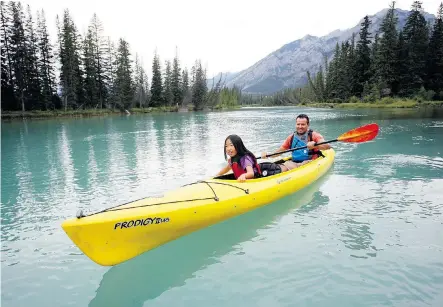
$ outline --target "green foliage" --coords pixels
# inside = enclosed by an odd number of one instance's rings
[[[434,99],[436,93],[432,90],[426,90],[423,85],[418,92],[415,96],[414,98],[418,101],[422,102],[423,101],[430,101]]]
[[[360,99],[358,97],[354,96],[352,96],[351,98],[350,96],[349,103],[359,103],[360,101]]]
[[[363,20],[359,34],[359,38],[355,46],[355,35],[348,41],[337,43],[333,57],[329,62],[325,59],[325,64],[320,66],[315,74],[307,73],[307,85],[297,89],[286,89],[271,95],[250,97],[243,95],[242,104],[246,105],[250,104],[273,105],[299,104],[304,105],[318,103],[337,105],[341,104],[366,105],[375,103],[382,106],[404,107],[405,104],[393,101],[394,97],[409,98],[413,97],[417,100],[424,101],[443,98],[443,25],[442,20],[443,4],[439,6],[439,11],[428,42],[429,31],[422,13],[421,2],[414,1],[405,26],[397,33],[398,19],[395,12],[395,2],[392,2],[386,14],[378,31],[374,30],[375,34],[373,40],[369,28],[371,23],[367,15]],[[411,101],[416,104],[416,100],[408,100],[407,106],[412,106]]]
[[[390,97],[385,97],[381,99],[380,103],[383,104],[390,105],[388,104],[393,104],[395,102],[394,98]]]
[[[171,106],[173,102],[174,98],[172,90],[172,76],[171,65],[170,61],[166,61],[165,65],[164,80],[164,91],[163,96],[165,100],[165,104],[168,106]]]
[[[163,97],[163,85],[161,71],[159,56],[155,52],[154,57],[152,64],[152,77],[151,90],[150,88],[151,94],[151,105],[155,107],[158,106],[163,105],[164,100]]]
[[[428,53],[427,58],[427,65],[426,69],[427,73],[427,78],[426,87],[436,92],[440,92],[438,96],[439,99],[443,99],[443,96],[441,92],[443,88],[443,19],[443,3],[441,3],[439,7],[437,15],[437,19],[434,25],[431,37],[430,38]]]
[[[181,104],[183,99],[182,77],[181,74],[179,60],[177,55],[176,55],[173,61],[173,65],[171,79],[171,90],[173,98],[173,103],[176,104]]]
[[[121,111],[135,107],[143,109],[151,105],[157,109],[175,110],[177,105],[194,103],[198,110],[204,108],[207,103],[206,73],[200,64],[193,69],[192,79],[190,83],[187,67],[182,69],[177,54],[172,62],[167,60],[163,76],[159,56],[155,54],[152,66],[152,81],[150,85],[141,59],[136,52],[134,61],[127,41],[121,38],[115,44],[110,37],[103,37],[104,28],[95,12],[84,35],[80,35],[68,9],[64,10],[62,18],[56,17],[57,38],[56,46],[52,46],[47,28],[45,15],[43,10],[37,12],[37,24],[33,21],[30,6],[27,6],[26,17],[20,1],[1,1],[0,21],[1,25],[0,32],[1,36],[2,110],[44,110],[63,109],[65,113],[71,110],[113,109],[117,108]],[[59,74],[56,79],[55,73],[56,69]],[[55,79],[60,80],[57,85]]]
[[[398,18],[395,13],[395,2],[392,3],[382,23],[380,31],[382,35],[378,49],[375,54],[377,64],[377,70],[374,71],[374,74],[380,77],[392,93],[397,93],[398,89],[397,69],[398,65],[398,52],[397,48],[398,42],[398,35],[396,27],[398,22]]]
[[[440,5],[438,14],[429,39],[429,30],[422,12],[421,2],[414,1],[406,23],[403,29],[397,34],[397,27],[398,19],[395,13],[395,2],[392,3],[384,18],[378,33],[375,34],[373,42],[370,38],[369,28],[370,22],[367,15],[361,24],[360,38],[354,51],[353,46],[353,40],[336,45],[334,56],[326,68],[327,73],[325,77],[326,81],[325,90],[322,95],[317,84],[308,72],[308,83],[304,88],[310,88],[316,98],[308,100],[319,102],[341,102],[350,101],[357,103],[356,99],[360,99],[364,103],[374,103],[384,97],[411,97],[423,101],[442,98],[443,90],[443,25],[442,20],[443,4]],[[323,71],[321,66],[316,75],[323,77]],[[382,100],[383,104],[389,104],[386,100]]]
[[[241,102],[241,91],[237,88],[236,87],[232,88],[228,88],[224,87],[220,92],[219,102],[218,103],[215,107],[217,109],[228,109],[237,108],[239,105],[240,100]]]
[[[57,39],[54,47],[48,33],[44,11],[38,12],[36,25],[28,5],[26,15],[19,1],[1,2],[1,79],[2,110],[20,111],[61,109],[65,112],[94,109],[131,109],[136,107],[142,110],[153,108],[157,110],[176,110],[177,106],[200,111],[205,108],[234,108],[240,105],[307,105],[315,103],[342,105],[349,103],[359,105],[376,104],[382,106],[396,106],[395,97],[416,99],[408,102],[427,104],[431,99],[443,99],[443,3],[439,7],[436,21],[432,26],[428,26],[423,15],[420,1],[413,1],[405,27],[397,32],[398,20],[395,11],[395,2],[391,3],[379,29],[370,30],[371,23],[368,16],[364,17],[359,33],[354,33],[349,41],[337,42],[332,60],[324,56],[324,62],[312,72],[307,72],[307,85],[300,88],[288,88],[270,95],[246,95],[238,88],[227,88],[222,78],[208,90],[205,71],[198,59],[191,68],[181,67],[177,52],[174,60],[166,60],[163,72],[159,56],[156,52],[152,63],[152,77],[150,84],[142,62],[136,52],[134,61],[128,42],[120,38],[115,45],[111,38],[103,36],[103,27],[97,15],[93,14],[90,25],[81,36],[68,10],[64,11],[60,19],[56,18]]]
[[[192,104],[194,105],[194,109],[198,111],[198,110],[202,110],[206,106],[207,98],[206,72],[203,68],[201,64],[200,60],[197,60],[194,65],[192,71],[195,72],[193,77],[192,92]]]
[[[423,85],[426,78],[426,57],[428,45],[429,30],[425,19],[422,13],[421,2],[415,0],[412,6],[412,10],[409,15],[403,31],[406,51],[406,62],[408,66],[408,73],[402,85],[405,93],[411,94],[415,91],[419,90],[422,85]]]
[[[356,93],[361,93],[363,89],[364,84],[371,79],[371,51],[370,47],[371,43],[371,34],[369,31],[369,27],[371,23],[368,16],[365,16],[363,22],[361,23],[360,38],[357,44],[356,53],[356,61],[355,68],[358,73],[356,88],[357,87]],[[342,97],[346,97],[347,93],[342,91]],[[346,54],[342,54],[342,56],[346,57]],[[343,65],[341,68],[343,71]]]
[[[129,44],[123,39],[120,39],[117,53],[116,70],[116,78],[115,82],[116,88],[115,92],[117,99],[117,104],[122,108],[127,109],[132,107],[132,103],[134,95],[134,92],[132,76],[132,70],[131,66],[132,62],[130,58]]]

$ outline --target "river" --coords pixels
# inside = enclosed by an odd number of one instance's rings
[[[272,108],[248,108],[232,111],[176,113],[2,122],[1,141],[1,237],[2,241],[1,272],[1,299],[4,306],[221,306],[443,306],[443,111],[430,109],[360,110],[276,107]],[[262,208],[181,238],[114,267],[101,267],[85,257],[59,227],[63,220],[74,216],[78,208],[94,211],[163,192],[213,175],[224,165],[223,142],[227,135],[234,133],[242,137],[247,148],[256,153],[276,150],[294,128],[297,113],[308,113],[312,127],[328,140],[358,126],[373,122],[379,123],[380,133],[374,141],[360,144],[334,143],[336,158],[333,168],[319,181],[301,191]]]

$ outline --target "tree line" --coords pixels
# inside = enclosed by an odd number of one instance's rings
[[[155,52],[152,64],[152,80],[149,81],[141,60],[136,53],[134,59],[131,53],[129,43],[121,37],[116,43],[108,36],[104,36],[103,26],[96,14],[93,15],[86,33],[80,34],[68,10],[65,9],[62,17],[56,16],[57,42],[52,44],[48,31],[44,10],[37,11],[35,23],[30,6],[26,6],[26,14],[21,2],[13,1],[5,2],[1,0],[1,80],[2,110],[15,111],[46,110],[113,109],[124,109],[152,107],[172,107],[193,104],[198,111],[208,105],[223,105],[227,90],[221,83],[221,79],[217,84],[218,88],[207,89],[206,71],[197,59],[189,72],[186,67],[182,68],[177,53],[172,62],[168,60],[162,65],[159,55]]]
[[[443,2],[439,6],[437,15],[433,25],[428,25],[423,14],[422,2],[414,1],[403,28],[398,30],[398,18],[395,11],[395,2],[393,0],[379,28],[371,34],[369,30],[371,23],[368,16],[364,17],[359,33],[358,42],[354,33],[350,40],[336,44],[334,55],[329,63],[326,56],[323,63],[313,77],[307,72],[308,83],[303,88],[287,89],[269,96],[261,96],[257,98],[260,103],[273,105],[318,102],[374,102],[384,97],[414,98],[424,100],[443,100]]]

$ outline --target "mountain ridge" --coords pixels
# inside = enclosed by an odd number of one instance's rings
[[[324,57],[328,57],[328,62],[332,59],[336,44],[351,39],[354,32],[356,34],[355,39],[357,43],[359,36],[359,32],[363,19],[362,17],[356,26],[342,30],[336,29],[323,36],[316,36],[307,34],[301,38],[285,44],[247,68],[238,72],[231,73],[230,77],[226,82],[226,86],[230,87],[237,86],[245,93],[256,94],[271,94],[285,88],[303,86],[307,81],[307,70],[314,74],[319,68],[319,66],[324,64]],[[375,14],[368,16],[372,23],[369,30],[373,39],[381,24],[389,8],[384,8]],[[403,28],[410,11],[396,8],[395,10],[398,20],[397,29]],[[426,21],[432,24],[436,17],[432,14],[423,11]]]

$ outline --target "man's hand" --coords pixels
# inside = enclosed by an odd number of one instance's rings
[[[242,182],[246,181],[246,174],[242,174],[242,176],[241,174],[237,180],[240,182]]]
[[[307,148],[311,150],[314,148],[315,142],[313,141],[311,141],[307,143]]]
[[[267,153],[266,152],[262,152],[261,154],[261,158],[264,159],[268,158],[266,157]]]

